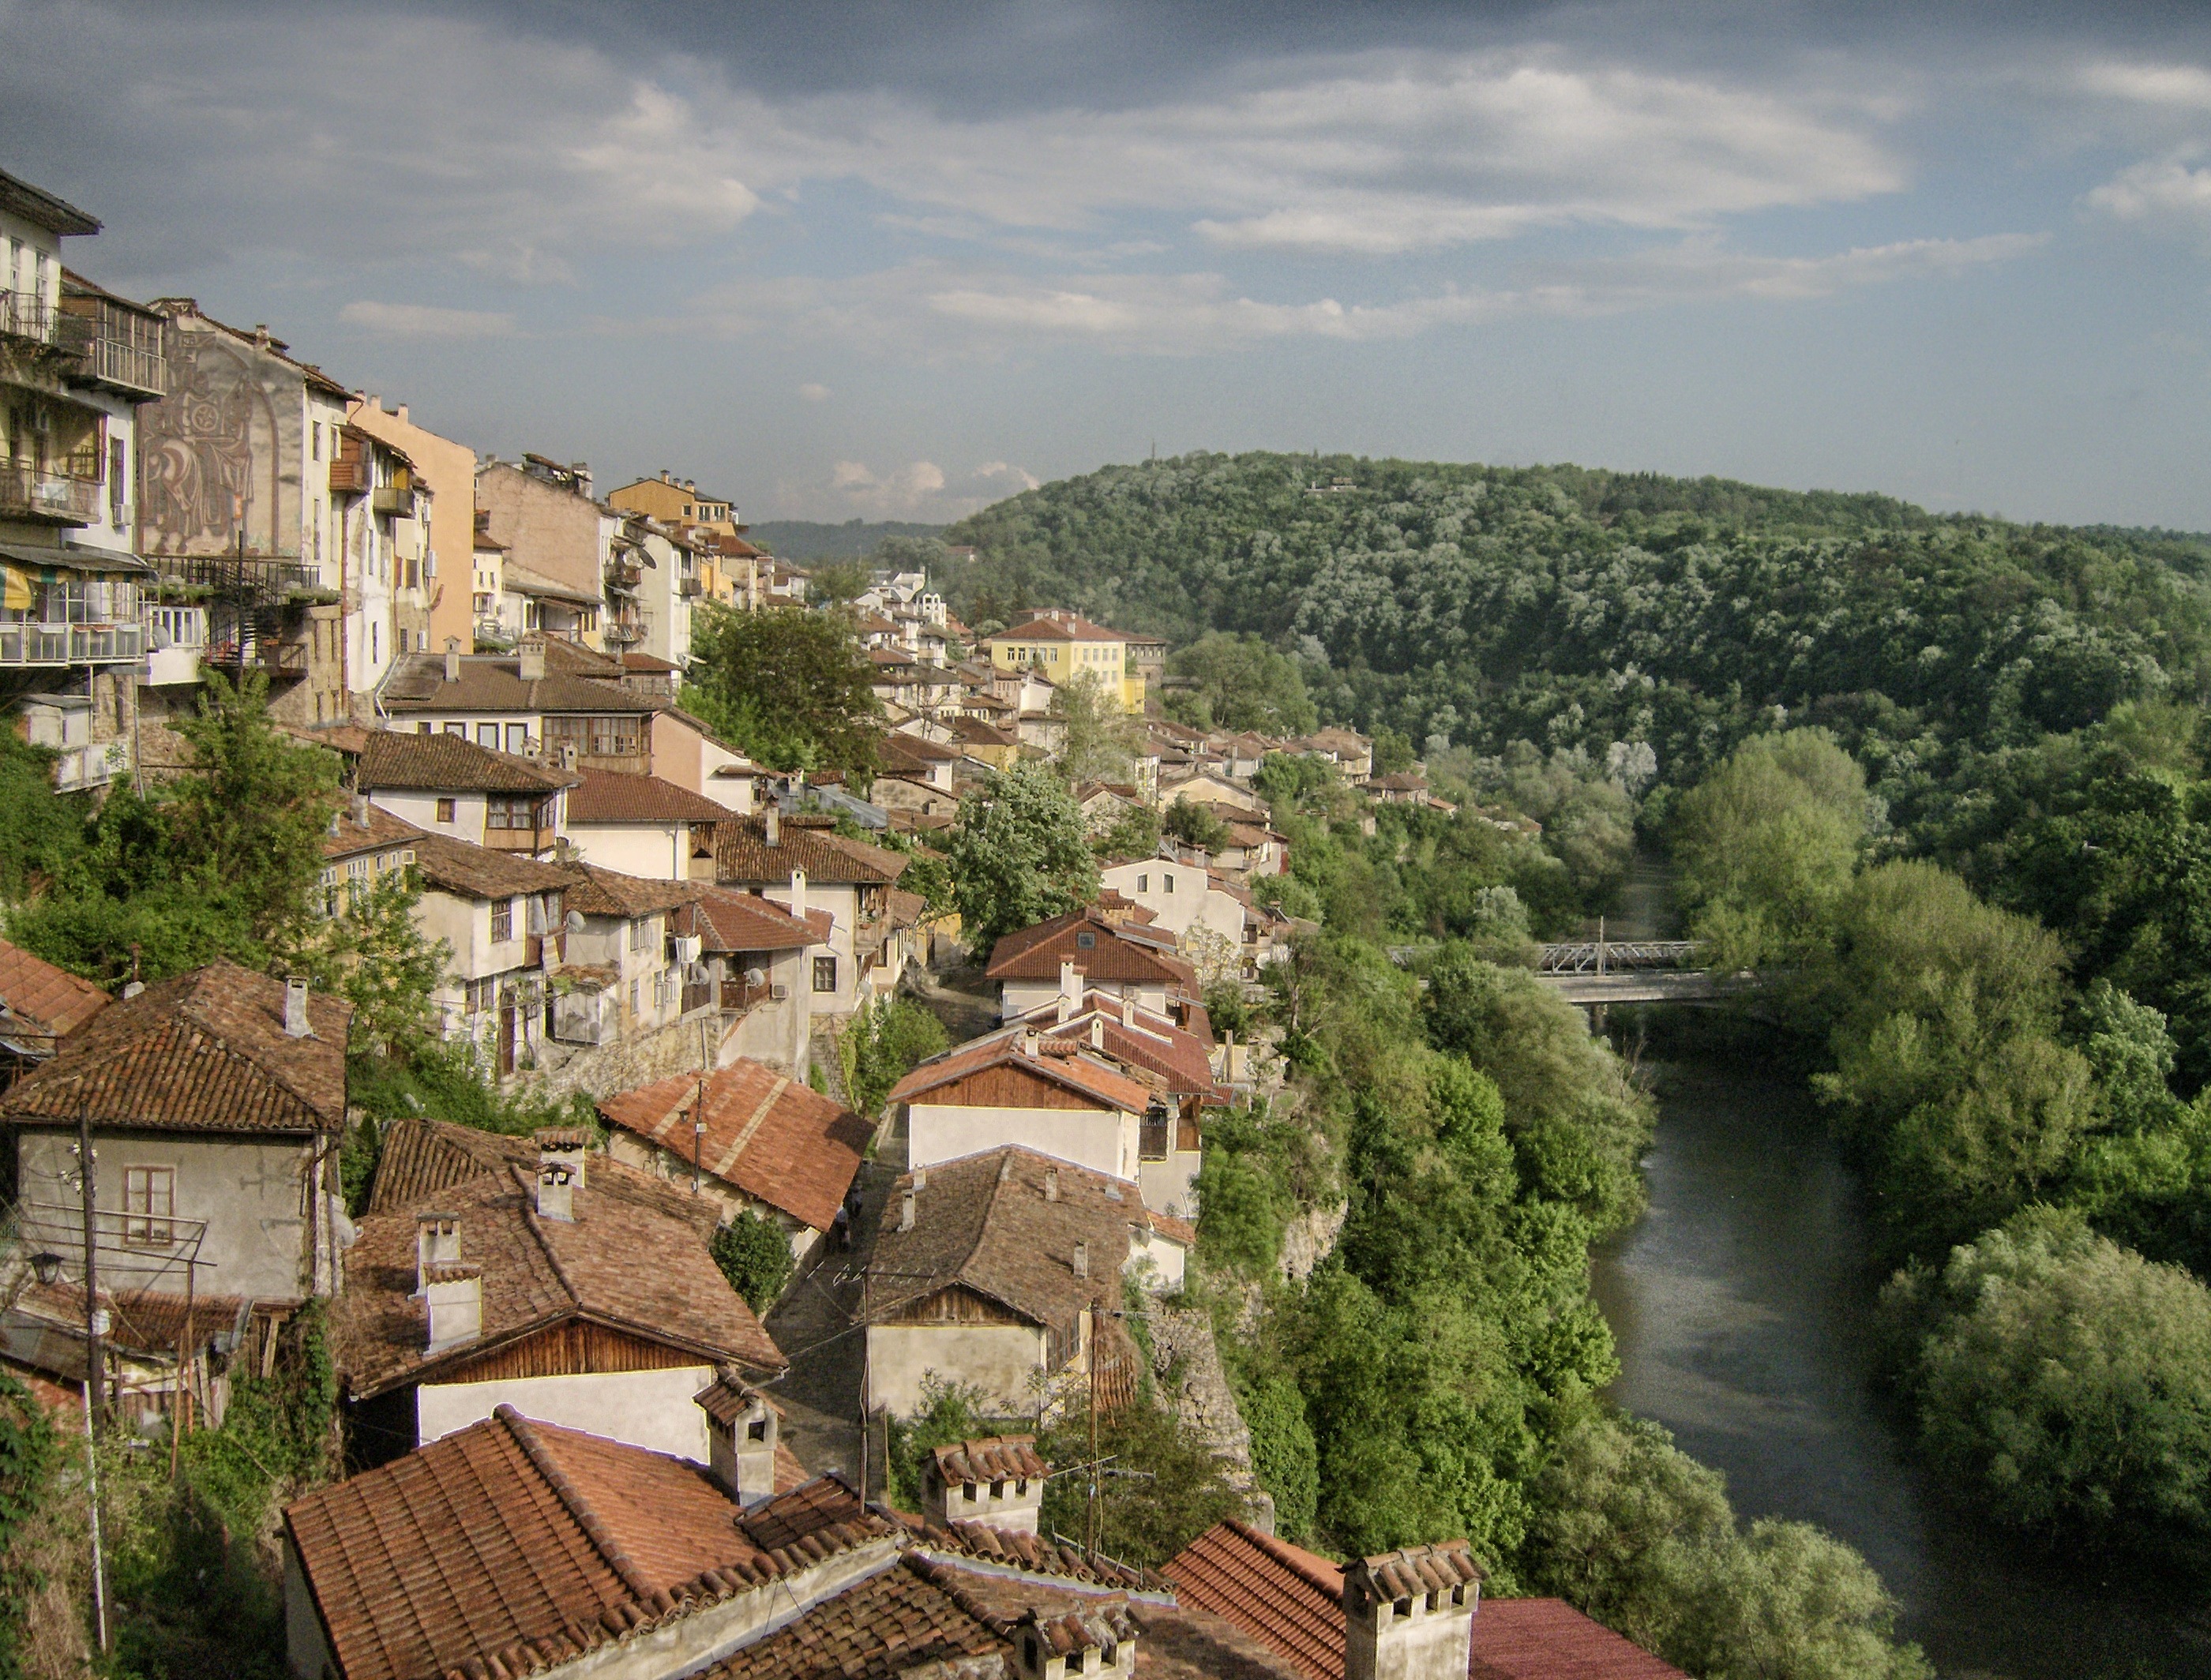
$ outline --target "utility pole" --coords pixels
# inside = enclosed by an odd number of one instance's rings
[[[1088,1398],[1089,1447],[1088,1485],[1086,1514],[1085,1562],[1094,1569],[1096,1561],[1099,1469],[1099,1423],[1097,1384],[1099,1371],[1098,1339],[1095,1333],[1093,1316],[1093,1330],[1091,1345],[1087,1387]]]
[[[86,1433],[88,1502],[98,1645],[104,1654],[109,1647],[96,1461],[98,1424],[104,1420],[106,1410],[100,1315],[97,1304],[94,1156],[91,1140],[88,1101],[80,1095],[78,1151],[84,1256],[83,1275],[86,1302],[87,1365],[83,1391]]]
[[[864,1271],[862,1275],[863,1289],[863,1363],[860,1399],[860,1446],[858,1489],[863,1512],[866,1509],[869,1474],[869,1441],[871,1414],[871,1349],[866,1330],[872,1327],[871,1308],[871,1279]]]

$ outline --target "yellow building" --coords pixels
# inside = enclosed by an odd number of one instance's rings
[[[758,605],[748,599],[748,562],[758,553],[741,539],[745,529],[732,502],[698,493],[694,480],[678,479],[664,468],[657,477],[639,480],[609,493],[608,505],[627,512],[643,514],[675,529],[697,552],[701,593],[706,599],[727,606]]]
[[[1057,686],[1086,674],[1097,679],[1109,694],[1116,695],[1124,711],[1140,715],[1144,708],[1145,680],[1130,657],[1130,637],[1093,623],[1067,608],[1036,609],[1029,618],[982,642],[995,668],[1009,671],[1032,666]]]

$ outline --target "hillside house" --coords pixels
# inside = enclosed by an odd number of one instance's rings
[[[906,1115],[909,1170],[1014,1144],[1136,1184],[1147,1119],[1164,1107],[1153,1089],[1091,1051],[1088,1040],[1046,1039],[1034,1026],[1018,1024],[942,1053],[915,1067],[891,1091],[889,1103]]]
[[[833,930],[830,912],[816,909],[802,921],[768,899],[730,889],[694,883],[698,895],[687,912],[677,911],[674,923],[677,934],[697,938],[724,1024],[720,1060],[748,1057],[803,1079],[809,1067],[813,999],[810,952],[828,946]]]
[[[546,858],[556,850],[566,827],[567,795],[578,782],[577,772],[555,771],[524,757],[469,740],[457,732],[413,734],[379,729],[366,734],[353,771],[353,791],[414,828],[478,846],[532,858]]]
[[[1244,900],[1226,888],[1205,865],[1184,862],[1169,856],[1159,855],[1106,867],[1099,873],[1102,885],[1154,913],[1154,925],[1186,945],[1193,928],[1212,934],[1239,950],[1245,942],[1246,916]]]
[[[895,983],[896,974],[885,966],[895,959],[898,948],[889,892],[908,863],[904,855],[836,836],[823,819],[786,818],[772,807],[756,818],[732,819],[720,825],[717,837],[717,881],[725,888],[760,895],[804,920],[815,909],[827,909],[832,916],[829,947],[811,956],[812,1007],[816,1014],[846,1016]]]
[[[517,854],[492,850],[439,835],[418,833],[412,842],[413,866],[422,890],[415,918],[426,940],[445,941],[451,952],[447,971],[432,994],[445,1038],[476,1043],[501,1079],[537,1061],[548,1033],[550,977],[562,964],[566,913],[563,900],[572,884],[571,870]]]
[[[4,940],[0,940],[0,1093],[27,1069],[51,1059],[69,1034],[87,1024],[112,1000],[106,991]]]
[[[655,776],[584,770],[572,773],[578,782],[566,797],[567,834],[584,861],[635,877],[663,880],[712,879],[714,867],[716,825],[731,814],[730,809],[711,797]]]
[[[1093,988],[1131,999],[1137,1006],[1156,1015],[1182,1018],[1196,989],[1194,969],[1176,952],[1176,936],[1148,925],[1150,912],[1137,907],[1136,915],[1093,904],[1000,938],[984,972],[999,988],[1001,1020],[1012,1021]]]

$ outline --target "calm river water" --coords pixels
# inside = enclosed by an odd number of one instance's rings
[[[1660,1123],[1649,1165],[1650,1212],[1596,1256],[1596,1290],[1617,1337],[1624,1373],[1611,1392],[1624,1407],[1665,1423],[1687,1453],[1724,1472],[1738,1514],[1811,1520],[1866,1554],[1904,1605],[1903,1630],[1924,1647],[1946,1679],[2086,1680],[2211,1677],[2211,1618],[2186,1618],[2133,1595],[2125,1568],[2085,1555],[2056,1568],[2016,1557],[1973,1518],[1941,1508],[1876,1406],[1867,1330],[1872,1285],[1863,1266],[1864,1215],[1856,1187],[1802,1088],[1729,1063],[1699,1061],[1662,1069]]]

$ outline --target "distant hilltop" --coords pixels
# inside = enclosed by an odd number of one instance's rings
[[[748,539],[763,550],[798,565],[812,561],[866,558],[884,539],[894,537],[922,539],[936,537],[947,528],[941,524],[897,521],[866,522],[857,519],[840,523],[793,520],[755,522],[748,527]]]

